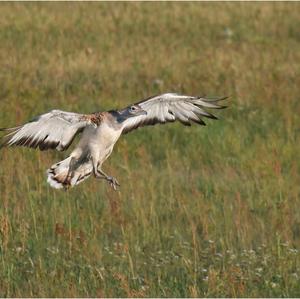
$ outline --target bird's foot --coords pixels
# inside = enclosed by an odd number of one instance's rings
[[[112,188],[116,191],[118,190],[118,188],[120,185],[116,178],[112,177],[113,176],[109,176],[108,175],[107,180]]]
[[[103,172],[98,171],[100,170],[96,170],[95,169],[94,174],[97,179],[103,179],[107,180],[111,187],[115,190],[117,190],[120,185],[116,178],[107,175]]]

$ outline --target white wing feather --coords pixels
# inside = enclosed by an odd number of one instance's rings
[[[18,127],[5,129],[0,129],[3,131],[8,131],[9,133],[3,137],[4,141],[0,146],[11,146],[15,145],[24,146],[35,148],[39,147],[40,150],[52,149],[56,149],[60,151],[67,149],[72,142],[76,134],[84,129],[86,126],[91,124],[90,120],[84,116],[86,115],[57,110],[53,110],[35,118],[30,122]]]
[[[147,112],[147,114],[129,118],[124,121],[122,134],[125,134],[139,127],[161,123],[172,122],[178,120],[185,125],[191,126],[191,121],[201,125],[205,125],[204,121],[200,118],[205,117],[216,119],[218,118],[204,110],[204,108],[215,109],[220,109],[225,108],[225,106],[221,106],[216,102],[226,99],[226,97],[220,98],[208,99],[204,97],[196,97],[176,94],[174,93],[167,93],[152,97],[137,103],[141,108]]]

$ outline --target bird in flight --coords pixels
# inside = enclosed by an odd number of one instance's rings
[[[227,97],[209,99],[204,97],[181,95],[174,93],[166,93],[151,97],[120,110],[113,110],[88,114],[83,114],[54,110],[36,117],[29,122],[13,128],[2,128],[1,131],[5,131],[6,135],[2,137],[0,147],[11,146],[25,146],[42,150],[55,149],[59,151],[64,151],[70,146],[77,134],[81,133],[81,137],[77,145],[67,158],[51,166],[47,171],[47,182],[53,187],[59,189],[72,187],[82,182],[92,174],[97,178],[106,180],[116,190],[120,185],[116,178],[106,174],[102,169],[102,164],[110,155],[115,144],[122,134],[126,134],[137,128],[149,125],[162,124],[178,120],[185,125],[190,126],[192,122],[205,126],[204,118],[218,119],[204,109],[219,109],[227,107],[218,103]]]

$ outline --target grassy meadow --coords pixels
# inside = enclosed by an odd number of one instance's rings
[[[120,192],[114,192],[107,183],[91,178],[68,192],[51,189],[46,181],[45,171],[53,163],[62,159],[69,153],[41,152],[24,148],[3,149],[0,153],[0,297],[270,297],[300,297],[300,153],[299,149],[300,117],[300,3],[232,3],[47,3],[0,3],[0,127],[14,126],[54,108],[85,113],[123,107],[133,102],[152,95],[171,91],[193,95],[229,95],[228,109],[215,112],[221,120],[207,122],[207,126],[185,127],[178,123],[140,129],[122,137],[116,145],[113,153],[104,165],[104,170],[118,179],[121,185]]]

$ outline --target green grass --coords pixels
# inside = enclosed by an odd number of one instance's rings
[[[300,3],[166,3],[0,3],[0,126],[13,126],[53,108],[84,112],[90,112],[121,107],[153,94],[171,91],[189,94],[230,95],[229,108],[219,112],[220,121],[208,121],[207,127],[193,126],[188,128],[175,124],[141,129],[121,138],[109,160],[104,165],[105,170],[118,178],[121,185],[121,192],[113,192],[107,184],[91,179],[67,192],[50,189],[45,179],[45,170],[68,153],[42,152],[21,148],[1,150],[0,158],[0,297],[92,297],[96,296],[117,297],[196,297],[300,297],[300,194],[299,107],[300,65]]]

